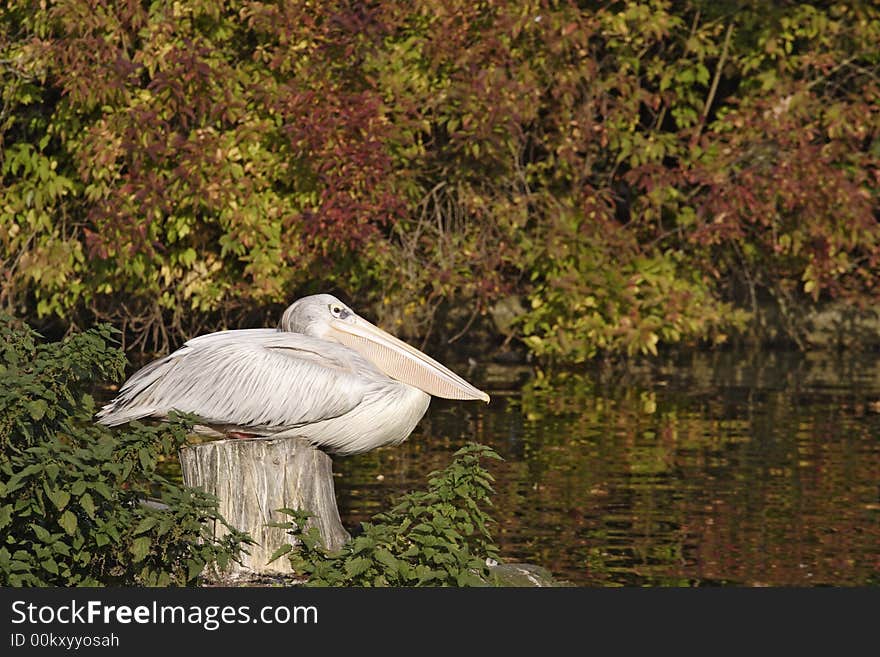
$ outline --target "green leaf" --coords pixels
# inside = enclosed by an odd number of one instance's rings
[[[9,504],[0,507],[0,529],[7,526],[11,523],[13,507]]]
[[[138,451],[138,456],[141,467],[144,472],[151,472],[155,464],[154,458],[148,449],[145,448]]]
[[[371,567],[371,562],[369,559],[362,557],[357,557],[352,559],[347,560],[345,564],[345,571],[348,576],[353,578],[367,571]]]
[[[135,539],[133,542],[130,550],[136,563],[141,562],[146,557],[150,550],[151,544],[151,539],[147,536],[143,536]]]
[[[371,550],[375,545],[375,541],[368,535],[362,535],[357,537],[352,541],[351,548],[353,554],[357,554]]]
[[[59,519],[59,524],[71,537],[76,532],[77,526],[77,518],[70,510],[66,510]]]
[[[136,536],[146,532],[153,528],[159,521],[159,518],[155,515],[150,515],[143,518],[138,524],[133,533]]]
[[[376,560],[387,568],[392,573],[397,574],[399,570],[399,559],[392,554],[385,548],[380,547],[376,549],[374,555]]]
[[[59,489],[50,489],[46,488],[45,492],[54,505],[59,511],[64,509],[67,505],[71,497],[71,495],[66,491]]]
[[[60,541],[56,541],[52,546],[52,547],[56,553],[69,557],[71,553],[68,545]]]
[[[267,563],[271,563],[282,556],[289,553],[293,548],[293,544],[287,543],[278,548],[276,551],[274,551]]]
[[[107,500],[113,499],[113,493],[107,484],[101,481],[97,481],[92,483],[92,488]]]
[[[46,401],[42,399],[38,399],[28,403],[27,408],[30,415],[33,420],[37,421],[41,420],[44,416],[48,407]]]
[[[33,530],[40,541],[47,543],[52,541],[52,537],[50,532],[41,526],[32,523],[30,526]]]
[[[201,573],[204,569],[205,563],[200,560],[190,560],[188,563],[188,579],[193,580],[197,578]]]
[[[94,501],[89,493],[85,493],[80,497],[79,502],[82,509],[88,514],[90,518],[95,519],[95,515],[96,507]]]

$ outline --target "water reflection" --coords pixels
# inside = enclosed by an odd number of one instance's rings
[[[492,371],[487,384],[494,401],[488,406],[436,400],[415,433],[401,446],[336,461],[337,491],[343,520],[351,526],[380,510],[397,494],[423,485],[428,472],[445,467],[455,449],[471,439],[493,446],[506,460],[490,466],[496,478],[495,535],[505,557],[537,563],[576,585],[880,585],[880,356],[726,353],[689,353],[613,374],[591,371],[530,380],[520,387],[523,370]]]

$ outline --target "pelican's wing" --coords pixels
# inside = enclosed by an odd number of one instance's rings
[[[339,416],[353,410],[373,383],[384,376],[357,354],[344,346],[299,334],[267,329],[252,329],[212,333],[190,340],[179,350],[142,368],[123,385],[117,396],[97,414],[99,423],[111,426],[146,417],[164,418],[173,410],[195,414],[204,420],[206,425],[259,433],[271,433]]]

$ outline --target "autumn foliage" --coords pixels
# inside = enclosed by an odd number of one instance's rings
[[[336,291],[401,334],[455,334],[509,295],[524,300],[513,334],[538,355],[578,362],[598,352],[655,352],[659,344],[704,340],[716,343],[745,328],[766,298],[791,316],[805,305],[838,298],[855,305],[877,303],[880,250],[880,9],[871,2],[762,3],[751,0],[616,2],[220,2],[205,0],[158,2],[74,0],[50,4],[11,0],[0,13],[0,176],[0,302],[8,310],[76,326],[108,318],[144,346],[161,348],[198,330],[272,320],[281,306],[305,292]]]

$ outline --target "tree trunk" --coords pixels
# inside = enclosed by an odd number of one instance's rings
[[[284,529],[265,526],[271,522],[286,522],[290,518],[276,511],[285,507],[305,510],[313,514],[308,524],[317,526],[326,547],[335,550],[350,538],[340,520],[335,496],[330,457],[301,438],[280,438],[276,439],[228,439],[184,447],[179,454],[184,482],[189,486],[200,488],[219,497],[219,511],[231,526],[249,533],[257,543],[248,547],[250,555],[243,555],[242,565],[234,564],[226,574],[234,576],[257,574],[289,574],[293,572],[284,556],[267,565],[272,554],[282,545],[294,541]],[[215,523],[214,534],[218,537],[228,533],[223,524]]]

